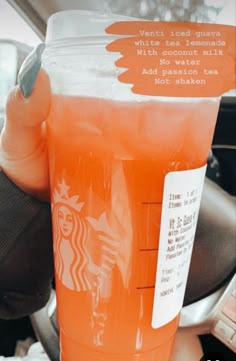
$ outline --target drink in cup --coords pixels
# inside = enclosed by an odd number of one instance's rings
[[[49,20],[48,45],[44,55],[43,64],[50,77],[52,88],[51,112],[47,120],[51,190],[57,307],[60,335],[61,361],[169,361],[178,325],[180,309],[176,309],[175,298],[183,298],[187,277],[186,270],[189,264],[206,163],[210,148],[220,99],[210,98],[172,98],[139,95],[131,92],[129,84],[123,84],[117,80],[117,69],[114,63],[117,55],[106,51],[107,36],[99,33],[101,17],[95,16],[94,36],[85,37],[89,22],[93,14],[75,11],[56,14]],[[198,180],[190,184],[196,172]],[[167,231],[167,245],[161,238],[165,236]],[[116,20],[108,18],[111,23]]]

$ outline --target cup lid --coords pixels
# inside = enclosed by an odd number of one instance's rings
[[[106,34],[105,29],[110,25],[118,21],[130,21],[139,20],[134,18],[120,15],[106,13],[97,11],[75,10],[67,10],[56,13],[49,17],[47,25],[46,42],[48,42],[70,38],[88,36],[100,36]]]

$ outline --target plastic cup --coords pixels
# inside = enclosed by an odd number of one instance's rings
[[[49,152],[56,286],[58,319],[60,331],[61,361],[169,361],[178,325],[179,311],[168,323],[153,328],[153,314],[155,291],[159,288],[156,282],[157,262],[160,251],[159,245],[165,177],[171,172],[187,171],[203,167],[206,163],[210,148],[220,99],[208,98],[197,99],[175,98],[165,98],[133,94],[128,84],[121,84],[117,79],[117,69],[114,64],[117,55],[106,52],[104,44],[108,41],[103,28],[120,19],[87,12],[70,11],[57,14],[50,18],[48,26],[47,45],[42,64],[51,78],[52,94],[51,112],[47,120],[47,132]],[[173,305],[167,303],[164,312],[168,313]]]

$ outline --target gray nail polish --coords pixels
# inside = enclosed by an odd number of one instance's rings
[[[18,81],[21,92],[24,98],[25,98],[29,97],[32,92],[34,85],[36,79],[41,66],[41,56],[45,48],[45,44],[41,43],[30,53],[24,61],[20,69],[18,76]]]

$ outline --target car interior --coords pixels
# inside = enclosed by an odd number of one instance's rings
[[[236,113],[236,93],[233,89],[222,96],[208,164],[199,218],[183,307],[181,314],[179,326],[182,332],[198,335],[205,354],[216,353],[226,361],[235,361],[236,341],[236,279],[235,272],[236,250]],[[34,0],[0,0],[0,14],[2,5],[9,6],[27,25],[38,36],[38,42],[44,42],[48,18],[54,13],[68,9],[97,10],[153,20],[174,21],[223,22],[227,25],[235,25],[235,14],[231,12],[235,5],[235,0],[221,1],[216,2],[204,0],[191,1],[137,0],[109,0],[101,1],[89,0],[85,1],[81,0],[44,0],[40,1]],[[60,349],[58,337],[59,332],[56,311],[56,294],[53,283],[51,296],[46,306],[28,317],[10,321],[0,320],[0,356],[13,356],[17,341],[31,337],[42,344],[50,360],[59,361],[60,357]],[[24,38],[17,40],[6,36],[1,31],[0,38],[0,130],[4,122],[4,110],[7,94],[17,82],[17,75],[24,60],[35,46],[26,42]],[[7,79],[7,72],[3,70],[8,62],[12,62],[11,71]]]

